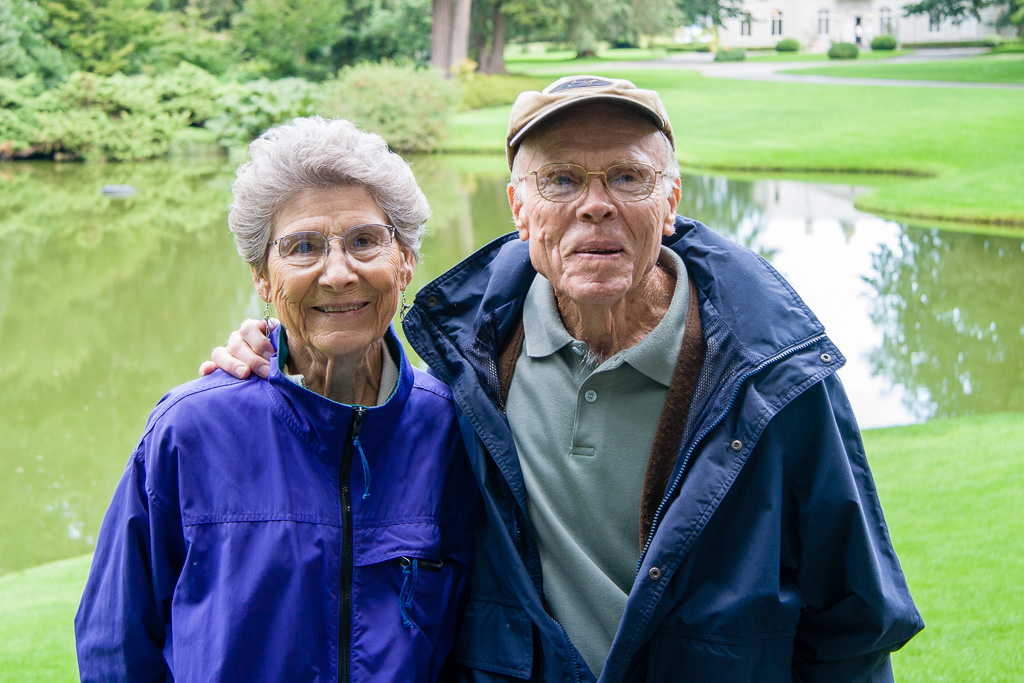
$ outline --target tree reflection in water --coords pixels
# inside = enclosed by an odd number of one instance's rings
[[[1024,410],[1024,313],[1019,292],[1024,274],[1024,240],[904,227],[896,247],[883,246],[873,258],[874,275],[865,279],[878,295],[871,308],[871,319],[883,334],[883,344],[870,355],[875,373],[908,388],[907,406],[922,418]]]

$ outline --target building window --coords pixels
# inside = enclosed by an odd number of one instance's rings
[[[882,7],[879,11],[879,30],[880,34],[893,34],[892,25],[891,9],[887,7]]]
[[[941,29],[941,19],[930,15],[929,22],[929,32],[939,32]]]
[[[829,32],[829,9],[820,9],[818,13],[818,35],[827,35]]]
[[[751,22],[749,18],[743,20],[741,20],[740,25],[740,36],[751,36]]]
[[[771,29],[771,36],[782,36],[782,11],[772,10]]]

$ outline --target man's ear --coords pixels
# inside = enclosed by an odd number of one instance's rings
[[[513,222],[519,233],[520,239],[525,242],[529,240],[529,230],[520,219],[523,204],[521,198],[516,194],[515,189],[511,183],[507,187],[508,198],[510,206],[512,212]]]
[[[675,233],[674,221],[678,205],[681,198],[681,179],[675,179],[673,183],[672,193],[668,196],[667,200],[669,203],[669,210],[665,225],[663,229],[663,236],[669,236]]]

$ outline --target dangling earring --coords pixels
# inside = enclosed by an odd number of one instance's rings
[[[270,338],[271,327],[270,318],[270,304],[268,300],[265,304],[265,310],[263,316],[263,320],[265,324],[265,338],[269,340]]]
[[[410,308],[406,301],[405,291],[404,288],[401,292],[401,309],[399,315],[400,321],[404,322],[404,319],[407,313]]]

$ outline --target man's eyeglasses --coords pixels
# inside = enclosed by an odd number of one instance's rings
[[[623,202],[634,202],[644,200],[651,195],[657,183],[657,178],[664,173],[646,164],[636,163],[627,163],[615,164],[602,171],[588,171],[579,165],[564,163],[551,163],[525,174],[535,176],[538,191],[542,197],[550,201],[562,203],[575,200],[586,192],[592,176],[600,176],[605,187],[612,197]]]
[[[309,267],[318,264],[328,256],[331,240],[340,240],[345,253],[359,262],[368,262],[374,260],[390,246],[394,237],[395,227],[374,223],[357,225],[349,228],[339,237],[328,237],[321,232],[313,231],[305,231],[288,234],[268,243],[277,246],[279,257],[288,264],[299,267]]]

